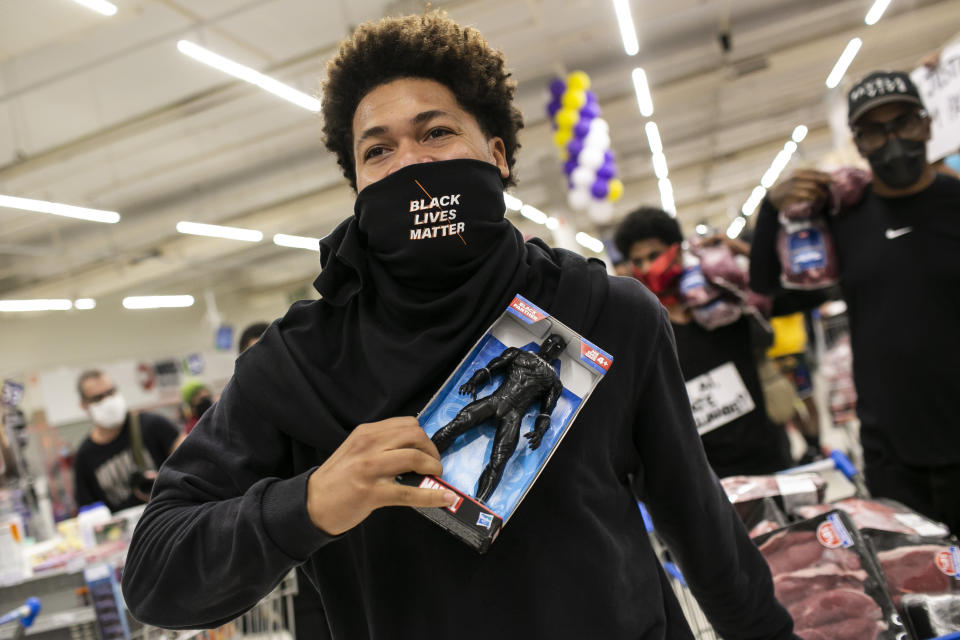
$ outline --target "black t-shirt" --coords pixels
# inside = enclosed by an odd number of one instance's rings
[[[687,385],[693,411],[708,459],[718,476],[767,474],[790,466],[789,450],[784,429],[772,423],[768,417],[753,351],[749,319],[742,318],[736,322],[713,330],[707,330],[695,323],[673,325],[680,365]]]
[[[114,440],[106,444],[97,444],[87,437],[78,449],[75,462],[75,498],[78,507],[101,501],[114,512],[143,503],[132,492],[130,479],[133,472],[137,470],[131,447],[130,434],[130,416],[129,412],[120,433]],[[166,417],[149,413],[139,413],[140,424],[144,448],[143,454],[148,469],[157,470],[167,458],[179,434],[177,429]]]
[[[960,418],[955,403],[960,396],[960,180],[939,174],[931,186],[919,193],[901,198],[883,198],[868,189],[860,204],[828,219],[837,248],[842,294],[848,306],[862,442],[866,448],[881,448],[906,463],[921,466],[960,464]],[[766,201],[759,214],[751,267],[751,283],[757,291],[777,287],[780,271],[775,248],[777,228],[776,212]]]

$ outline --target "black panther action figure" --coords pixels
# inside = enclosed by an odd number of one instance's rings
[[[538,448],[545,433],[550,428],[550,416],[562,392],[562,384],[551,363],[567,347],[564,338],[552,333],[541,345],[538,354],[512,347],[505,349],[501,355],[491,360],[486,366],[476,370],[468,381],[460,387],[459,394],[473,396],[474,400],[463,408],[456,417],[432,436],[432,440],[442,454],[459,435],[491,418],[499,422],[490,458],[478,482],[476,498],[486,502],[497,486],[507,462],[517,446],[521,421],[528,408],[539,399],[541,403],[541,411],[535,420],[534,429],[525,434],[532,451]],[[476,399],[477,390],[491,380],[494,373],[506,368],[504,381],[492,394],[480,400]]]

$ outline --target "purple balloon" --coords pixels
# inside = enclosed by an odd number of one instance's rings
[[[575,137],[568,143],[567,149],[569,156],[570,160],[575,160],[583,148],[583,143],[582,139]]]
[[[572,157],[564,163],[563,169],[568,178],[572,173],[578,166],[577,158]]]
[[[550,82],[549,87],[550,92],[554,98],[558,99],[562,96],[566,89],[566,85],[563,80],[557,78]]]
[[[583,138],[585,138],[589,131],[589,120],[585,120],[581,113],[581,118],[574,127],[573,132],[574,138],[582,141]]]
[[[559,100],[553,99],[547,106],[547,111],[551,120],[562,106]]]
[[[605,180],[609,180],[613,178],[616,174],[616,165],[612,162],[605,162],[598,169],[596,173],[598,179]]]
[[[604,153],[604,163],[608,163],[613,164],[615,163],[614,153],[611,149],[607,149]]]
[[[591,90],[586,91],[587,104],[591,104],[598,105],[598,100],[595,92]]]
[[[589,102],[583,106],[580,111],[581,119],[591,120],[594,118],[599,117],[600,113],[600,108],[598,104]]]
[[[591,191],[593,197],[600,200],[605,199],[609,192],[609,183],[607,180],[597,179],[592,186]]]

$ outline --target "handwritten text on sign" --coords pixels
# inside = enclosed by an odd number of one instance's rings
[[[734,364],[727,363],[691,380],[686,383],[692,411],[698,431],[701,436],[755,410],[755,405]]]
[[[931,140],[927,143],[928,159],[932,162],[945,157],[960,150],[960,42],[942,49],[938,66],[932,70],[922,66],[911,73],[911,78],[917,86],[922,100],[931,119]]]

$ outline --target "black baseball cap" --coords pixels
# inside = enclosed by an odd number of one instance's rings
[[[848,120],[851,126],[866,112],[880,105],[898,102],[911,104],[924,109],[917,87],[905,72],[897,72],[880,71],[871,73],[859,81],[853,86],[848,95]]]

